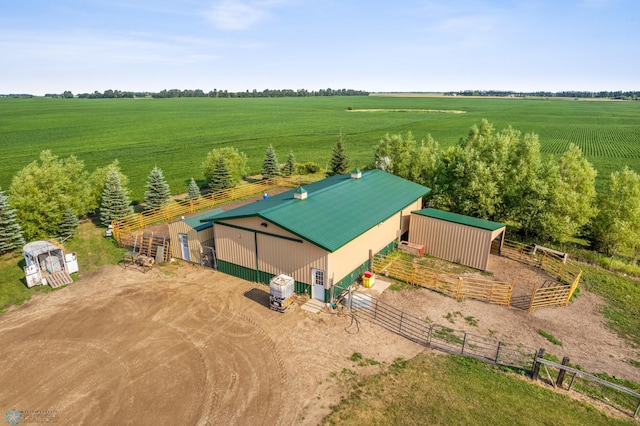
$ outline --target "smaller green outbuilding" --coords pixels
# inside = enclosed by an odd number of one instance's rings
[[[506,225],[499,223],[436,209],[428,208],[411,212],[408,242],[424,246],[425,254],[481,270],[487,270],[489,266],[489,256],[493,248],[497,253],[501,250],[506,230]]]

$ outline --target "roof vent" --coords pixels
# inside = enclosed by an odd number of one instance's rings
[[[300,187],[294,191],[294,198],[297,199],[303,200],[307,198],[308,193],[307,192],[303,187]]]
[[[359,179],[363,176],[362,175],[361,171],[357,168],[351,172],[351,178],[355,179]]]

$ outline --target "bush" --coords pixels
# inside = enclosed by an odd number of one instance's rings
[[[302,174],[300,175],[308,174],[312,174],[316,173],[320,171],[320,167],[317,163],[313,162],[307,162],[305,163],[296,163],[296,168],[297,174]]]

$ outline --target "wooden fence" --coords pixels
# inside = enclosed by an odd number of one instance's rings
[[[509,283],[473,277],[463,277],[430,268],[411,261],[403,260],[399,256],[376,254],[373,258],[373,272],[385,275],[415,285],[437,291],[459,300],[467,298],[485,301],[492,304],[509,305],[513,290],[513,283]]]
[[[295,187],[300,184],[300,179],[296,177],[279,177],[242,185],[237,187],[209,193],[197,198],[187,200],[173,201],[164,206],[132,214],[112,222],[114,238],[122,243],[121,239],[126,235],[149,226],[167,221],[173,218],[205,209],[214,207],[222,203],[245,198],[265,192],[274,187]]]
[[[532,378],[537,381],[541,367],[545,370],[547,381],[555,388],[563,389],[571,391],[572,390],[585,394],[591,397],[595,397],[617,408],[627,412],[635,418],[637,417],[640,410],[640,394],[616,383],[614,383],[573,367],[568,366],[568,358],[563,359],[563,363],[559,364],[537,356],[535,360],[536,364],[533,371]],[[572,374],[568,386],[565,386],[565,379],[566,373]],[[553,372],[557,371],[553,379],[547,367],[551,367]],[[539,350],[544,354],[544,349]]]
[[[171,255],[170,241],[168,237],[155,235],[152,233],[142,232],[123,234],[119,242],[121,246],[129,248],[138,255],[142,255],[150,257],[162,262],[166,262],[170,259]]]
[[[528,371],[532,370],[537,351],[532,348],[495,339],[468,333],[464,331],[428,322],[415,316],[411,315],[366,294],[354,292],[346,300],[347,306],[351,306],[351,312],[357,317],[369,320],[399,335],[424,346],[459,355],[471,357],[487,362],[516,368]]]
[[[556,254],[546,251],[536,251],[534,245],[528,245],[513,241],[505,240],[502,249],[501,254],[506,257],[537,267],[552,275],[557,277],[563,284],[549,287],[538,287],[533,290],[528,310],[532,311],[539,307],[552,306],[567,306],[572,296],[579,284],[582,274],[582,270],[573,262],[567,260]]]

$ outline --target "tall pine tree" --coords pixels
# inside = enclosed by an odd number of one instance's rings
[[[282,173],[284,176],[291,176],[294,174],[295,170],[295,158],[293,152],[294,151],[290,151],[286,162],[283,168]]]
[[[0,191],[0,254],[11,251],[24,245],[25,242],[23,238],[22,230],[17,221],[15,209],[12,209],[7,197],[1,189]]]
[[[109,225],[113,220],[118,219],[133,213],[133,209],[125,187],[121,184],[119,174],[117,170],[110,170],[102,195],[102,200],[100,208],[100,218],[103,225]]]
[[[233,186],[233,183],[228,163],[225,157],[221,155],[219,156],[214,170],[211,179],[210,185],[211,189],[215,191],[230,188]]]
[[[263,178],[267,179],[271,178],[280,174],[278,161],[276,155],[275,150],[272,145],[269,145],[265,154],[265,155],[261,172]]]
[[[195,181],[192,177],[189,183],[187,199],[191,199],[200,197],[201,195],[200,189]]]
[[[59,236],[63,241],[67,239],[73,238],[77,232],[79,224],[79,220],[77,216],[73,213],[69,207],[66,207],[65,211],[63,215],[62,220],[59,227]]]
[[[148,209],[160,207],[168,203],[171,195],[169,186],[166,182],[161,169],[155,166],[150,173],[148,177],[147,186],[148,190],[146,191],[144,200]]]
[[[338,140],[332,151],[332,156],[330,160],[327,172],[327,176],[341,175],[349,172],[349,160],[343,145],[343,137],[342,132],[340,132]]]

